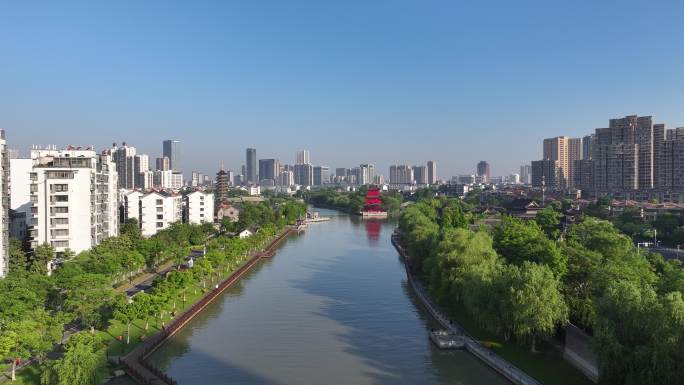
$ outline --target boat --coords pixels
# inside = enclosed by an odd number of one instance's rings
[[[388,217],[387,209],[386,211],[382,206],[382,202],[380,189],[375,186],[371,186],[368,190],[365,199],[363,208],[360,213],[363,218],[375,218],[379,219],[386,218]]]

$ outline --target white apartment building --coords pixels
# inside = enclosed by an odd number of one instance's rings
[[[171,224],[182,220],[182,196],[179,194],[153,191],[148,193],[143,193],[139,191],[122,191],[123,219],[126,221],[133,218],[137,219],[143,236],[149,237],[166,228]]]
[[[33,161],[29,158],[13,158],[9,160],[10,166],[10,209],[14,211],[10,215],[10,236],[20,240],[23,240],[27,234],[27,225],[31,219],[31,214],[32,206],[30,194],[30,186],[31,182],[29,176],[32,171]]]
[[[212,223],[214,218],[214,195],[211,193],[206,193],[202,191],[195,191],[186,195],[185,198],[186,222],[191,224]]]
[[[183,177],[182,173],[176,171],[170,170],[154,170],[153,187],[159,189],[167,189],[178,190],[183,187]]]
[[[59,151],[55,147],[46,149],[35,149],[31,151],[32,169],[28,177],[30,186],[31,218],[28,224],[32,249],[43,243],[51,244],[58,254],[68,249],[77,253],[91,248],[106,238],[118,235],[118,198],[117,185],[118,177],[115,164],[109,154],[98,154],[93,150],[68,149]],[[22,185],[26,180],[17,180],[16,185]]]
[[[0,277],[4,277],[8,271],[9,225],[9,218],[8,213],[10,203],[9,188],[9,158],[7,150],[4,130],[0,130],[0,217]]]

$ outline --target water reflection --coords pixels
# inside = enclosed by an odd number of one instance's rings
[[[374,220],[365,220],[366,233],[368,240],[376,242],[380,239],[382,224],[380,221]]]
[[[304,385],[335,384],[364,385],[425,384],[502,385],[508,383],[465,352],[446,352],[435,349],[428,340],[427,331],[434,326],[406,284],[405,272],[388,239],[394,224],[387,221],[363,221],[360,217],[338,216],[327,212],[321,214],[334,218],[329,222],[313,225],[299,236],[288,239],[275,257],[241,282],[241,287],[223,296],[196,320],[153,355],[152,360],[183,385],[246,384],[269,385]]]

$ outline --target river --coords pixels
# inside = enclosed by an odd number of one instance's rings
[[[377,384],[455,384],[502,385],[508,382],[465,351],[439,351],[429,341],[428,330],[435,325],[418,302],[408,286],[403,266],[390,242],[392,222],[370,222],[333,211],[321,210],[321,215],[333,217],[331,221],[311,224],[305,232],[286,239],[272,260],[265,260],[150,357],[151,362],[168,373],[182,385],[246,384],[255,385],[312,385],[333,384],[356,385]]]

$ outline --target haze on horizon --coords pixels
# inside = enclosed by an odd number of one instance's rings
[[[292,163],[296,149],[310,149],[312,163],[336,167],[352,167],[362,163],[374,163],[378,172],[387,176],[390,163],[424,164],[429,159],[437,160],[440,178],[473,171],[478,160],[490,161],[493,175],[508,174],[541,155],[541,139],[558,135],[582,136],[607,125],[608,119],[630,114],[651,115],[669,127],[684,126],[684,70],[684,39],[680,28],[684,3],[675,1],[586,1],[566,2],[498,0],[465,5],[450,1],[350,1],[335,3],[313,1],[213,2],[172,3],[168,2],[2,2],[0,6],[0,126],[6,130],[9,147],[26,153],[32,144],[92,145],[100,149],[125,141],[153,157],[160,155],[162,139],[181,140],[181,170],[214,173],[222,160],[228,168],[238,171],[247,147],[257,147],[257,158],[275,158]]]

